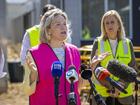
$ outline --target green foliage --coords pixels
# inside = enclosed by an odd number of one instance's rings
[[[82,32],[82,38],[85,40],[89,40],[91,38],[90,31],[88,28],[89,27],[85,27],[83,31]]]

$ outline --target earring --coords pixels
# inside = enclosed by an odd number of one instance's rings
[[[51,39],[51,35],[52,34],[48,33],[47,38],[49,41]]]

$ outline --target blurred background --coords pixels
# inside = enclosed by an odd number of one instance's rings
[[[39,24],[40,16],[42,7],[46,4],[53,4],[62,9],[67,13],[71,23],[72,27],[72,43],[76,45],[80,48],[86,45],[91,45],[96,37],[100,35],[100,24],[101,18],[104,13],[105,12],[111,9],[113,9],[117,10],[122,17],[124,24],[126,32],[126,36],[130,39],[131,39],[135,48],[135,53],[137,62],[139,67],[140,57],[140,21],[140,0],[0,0],[0,45],[2,46],[6,60],[5,62],[4,71],[8,73],[8,75],[3,78],[0,79],[0,105],[17,105],[15,104],[27,105],[28,97],[24,97],[26,96],[22,93],[21,86],[21,85],[23,78],[24,73],[24,69],[20,64],[20,50],[23,37],[25,30],[29,28],[34,25]],[[85,51],[83,48],[80,52]],[[91,53],[88,53],[88,57],[89,55]],[[82,59],[85,60],[85,58]]]

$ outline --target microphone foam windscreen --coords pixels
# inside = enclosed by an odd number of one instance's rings
[[[92,71],[90,70],[83,70],[81,73],[81,77],[84,79],[90,79],[92,76]]]
[[[117,77],[118,77],[126,82],[134,82],[136,78],[137,74],[135,70],[132,68],[124,64],[121,64],[119,61],[115,60],[110,60],[108,64],[107,69],[108,69],[110,73]]]

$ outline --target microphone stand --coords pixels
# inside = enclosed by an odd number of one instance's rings
[[[90,70],[83,70],[81,73],[82,78],[87,79],[89,81],[91,89],[90,92],[90,94],[94,97],[97,104],[98,105],[106,105],[105,101],[102,99],[101,95],[99,95],[95,88],[95,86],[92,81],[91,79],[92,73],[92,71]],[[90,105],[92,105],[92,102],[90,102]],[[90,101],[91,101],[91,100],[90,99]]]
[[[76,94],[74,92],[74,82],[73,81],[75,80],[71,79],[70,92],[68,95],[68,105],[77,105],[76,98]]]
[[[135,105],[138,105],[138,84],[140,84],[140,81],[136,79],[135,84]]]
[[[94,96],[95,100],[97,104],[98,105],[106,105],[104,101],[98,93],[95,88],[95,86],[91,80],[90,77],[88,80],[90,84],[91,88],[90,94],[93,96]],[[90,103],[91,105],[93,104],[91,103]]]
[[[55,87],[54,90],[55,88],[55,93],[56,105],[58,105],[58,96],[59,90],[58,92],[59,88],[59,77],[55,77],[55,85],[54,83]]]

